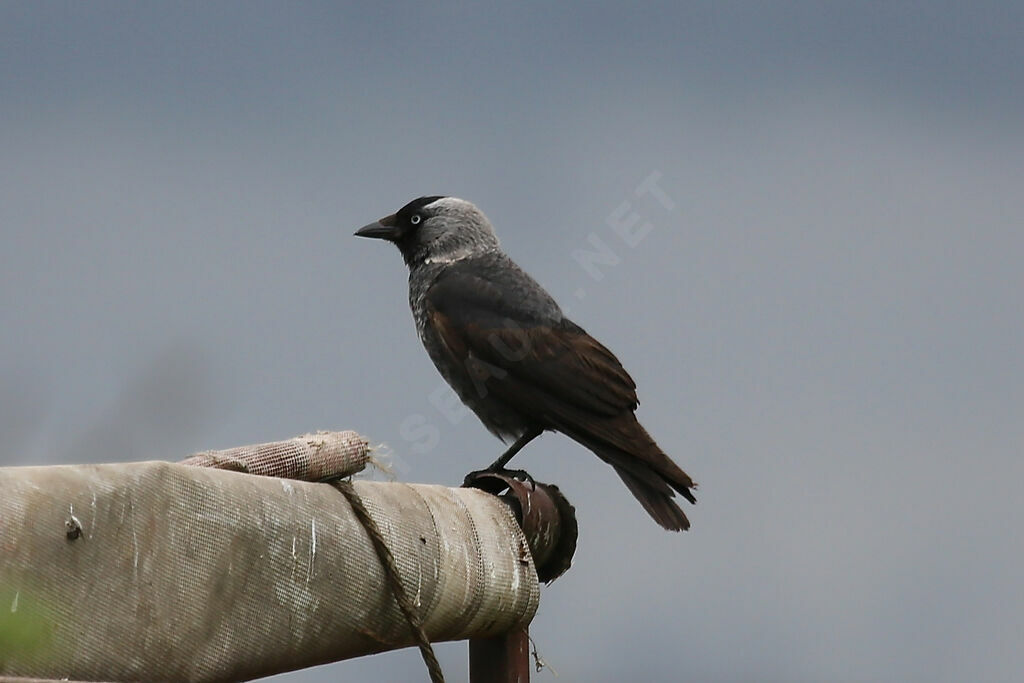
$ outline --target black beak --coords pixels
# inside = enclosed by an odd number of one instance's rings
[[[353,235],[363,237],[381,239],[394,242],[401,236],[401,231],[397,224],[396,216],[392,214],[365,226],[356,231]]]

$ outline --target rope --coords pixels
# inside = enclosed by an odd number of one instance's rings
[[[361,523],[367,532],[384,567],[388,582],[398,605],[405,617],[415,638],[429,673],[432,683],[445,683],[442,670],[424,630],[415,606],[406,592],[400,580],[398,569],[393,556],[375,522],[350,481],[338,481],[333,484],[343,493]]]

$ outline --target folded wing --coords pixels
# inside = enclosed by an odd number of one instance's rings
[[[550,301],[534,302],[515,297],[516,292],[537,290],[497,282],[470,269],[451,268],[427,291],[428,322],[447,351],[481,391],[550,429],[559,430],[587,447],[613,466],[650,515],[668,529],[687,529],[690,523],[672,499],[674,489],[692,502],[693,481],[660,449],[632,414],[638,405],[635,383],[612,352],[572,322],[560,316],[538,315],[534,311],[550,310]]]

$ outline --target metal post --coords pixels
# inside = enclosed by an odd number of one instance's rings
[[[528,683],[530,678],[528,628],[524,626],[497,637],[482,639],[469,639],[469,674],[471,683]]]
[[[566,571],[569,567],[575,550],[578,530],[573,507],[555,486],[517,478],[514,473],[484,471],[470,474],[464,485],[481,489],[498,496],[510,506],[522,528],[529,548],[522,548],[519,552],[532,554],[539,580],[549,583]],[[471,683],[528,683],[530,670],[530,644],[527,623],[498,637],[469,639],[469,670]]]

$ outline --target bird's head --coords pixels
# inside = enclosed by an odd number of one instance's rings
[[[477,255],[498,249],[499,242],[488,219],[475,205],[463,199],[443,196],[425,196],[411,201],[395,213],[367,225],[356,232],[356,236],[383,239],[394,243],[400,250],[407,264],[411,267],[424,263],[451,262],[470,256]]]

